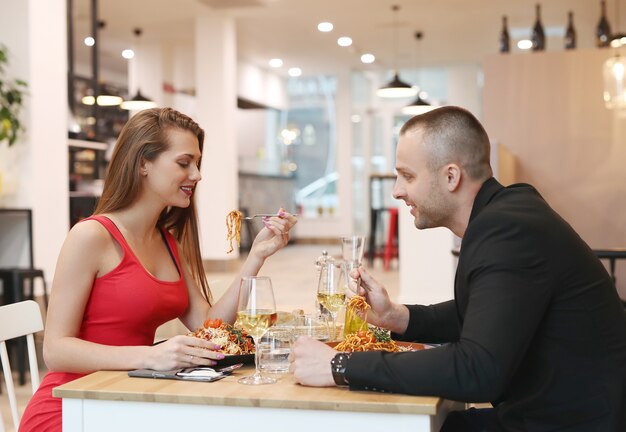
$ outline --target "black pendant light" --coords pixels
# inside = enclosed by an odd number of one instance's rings
[[[121,108],[127,110],[139,111],[142,110],[156,107],[158,105],[156,103],[147,97],[142,94],[139,88],[138,88],[136,93],[131,99],[123,101],[121,104]],[[140,48],[139,47],[139,38],[143,31],[139,28],[135,28],[134,33],[137,41],[136,45],[136,49]],[[135,57],[135,61],[137,61],[136,56]]]
[[[401,112],[406,115],[417,115],[422,114],[431,110],[435,108],[427,100],[427,94],[423,91],[418,91],[417,98],[409,104],[402,108]],[[415,37],[418,43],[416,50],[416,56],[417,60],[419,60],[419,43],[423,37],[423,33],[420,31],[415,31]],[[416,62],[416,67],[419,66],[419,61]]]
[[[426,96],[424,92],[419,92],[417,98],[412,102],[408,105],[402,108],[401,112],[406,115],[416,115],[423,114],[435,108],[435,107],[426,100]]]
[[[397,68],[397,14],[400,8],[397,4],[392,6],[393,16],[394,54],[394,78],[387,84],[381,87],[377,91],[377,96],[384,98],[402,98],[415,96],[417,94],[418,90],[414,88],[409,84],[401,80]]]

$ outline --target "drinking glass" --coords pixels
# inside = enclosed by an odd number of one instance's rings
[[[364,252],[365,238],[362,236],[350,236],[341,238],[342,244],[342,249],[343,261],[353,263],[359,265],[361,264]]]
[[[364,252],[365,237],[361,236],[349,236],[341,238],[342,244],[342,254],[344,262],[348,267],[347,271],[349,275],[350,270],[358,268],[361,265]],[[358,293],[358,287],[360,284],[360,279],[354,279]]]
[[[332,321],[332,330],[330,339],[335,340],[337,332],[336,329],[336,316],[338,311],[344,306],[346,295],[346,291],[348,283],[347,274],[345,270],[345,265],[338,265],[333,262],[329,262],[322,268],[318,284],[317,295],[318,302],[323,305],[330,314]]]
[[[308,336],[323,342],[329,341],[330,336],[327,316],[320,314],[304,314],[295,317],[293,331],[292,335],[294,340],[300,336]]]
[[[259,345],[257,345],[257,351],[259,354],[259,364],[260,368],[263,372],[280,374],[289,372],[289,365],[288,357],[291,351],[291,341],[293,337],[293,331],[294,327],[289,325],[275,325],[269,329],[261,339]]]
[[[255,344],[255,371],[254,375],[241,378],[237,381],[243,384],[254,385],[275,383],[276,379],[262,375],[259,366],[259,350],[261,337],[265,334],[268,329],[275,323],[277,315],[271,281],[269,277],[242,277],[240,284],[239,300],[237,312],[237,323],[240,328],[253,337]]]

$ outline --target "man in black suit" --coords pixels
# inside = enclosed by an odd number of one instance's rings
[[[574,431],[626,431],[626,316],[610,277],[588,246],[530,185],[520,184],[505,188],[493,178],[489,160],[489,140],[484,128],[470,112],[457,107],[444,107],[410,119],[402,128],[397,150],[397,178],[393,196],[406,202],[419,230],[445,226],[462,239],[453,301],[427,306],[407,306],[392,302],[384,288],[361,267],[358,271],[361,281],[358,293],[365,296],[372,309],[367,316],[370,323],[393,330],[395,338],[445,344],[439,347],[412,353],[391,353],[373,352],[341,354],[311,339],[301,338],[295,344],[290,358],[295,379],[304,385],[321,386],[345,384],[354,389],[372,389],[419,395],[432,395],[465,402],[491,402],[495,408],[451,413],[441,430]]]

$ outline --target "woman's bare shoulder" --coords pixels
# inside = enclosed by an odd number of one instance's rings
[[[67,238],[66,243],[79,243],[83,249],[88,250],[91,248],[99,248],[111,244],[111,236],[105,227],[101,223],[96,220],[91,219],[77,223],[71,229]]]

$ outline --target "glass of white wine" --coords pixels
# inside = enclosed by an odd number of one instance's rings
[[[347,280],[345,270],[342,265],[338,265],[333,262],[327,262],[321,270],[317,292],[317,300],[330,314],[332,321],[332,326],[330,340],[335,340],[337,334],[336,327],[336,317],[338,312],[344,305],[346,297]]]
[[[239,300],[237,312],[237,323],[240,328],[253,337],[255,344],[255,371],[254,375],[244,377],[238,380],[239,383],[251,385],[269,384],[277,382],[275,378],[261,375],[259,364],[259,349],[261,337],[266,333],[267,329],[273,325],[276,321],[277,316],[273,291],[270,277],[263,277],[255,276],[253,277],[242,277],[240,285]]]

